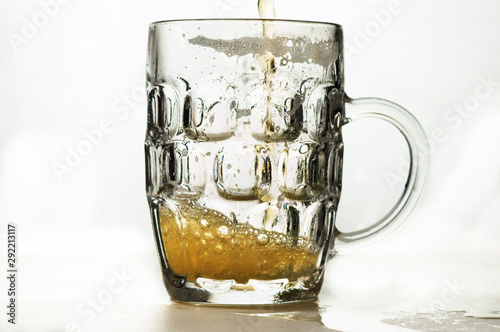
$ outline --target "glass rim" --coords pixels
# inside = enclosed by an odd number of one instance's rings
[[[179,19],[165,20],[155,21],[149,24],[150,27],[168,24],[183,23],[194,23],[198,22],[215,23],[230,23],[253,22],[267,22],[286,23],[290,24],[311,25],[321,25],[325,26],[334,27],[338,29],[342,29],[341,25],[336,23],[319,21],[298,20],[288,19],[271,19],[249,18],[202,18],[200,19]]]

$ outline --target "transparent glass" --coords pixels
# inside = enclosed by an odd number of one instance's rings
[[[285,303],[315,299],[321,287],[325,263],[337,252],[354,250],[384,236],[401,223],[415,205],[422,191],[428,166],[425,152],[416,148],[416,141],[426,141],[422,128],[407,111],[387,101],[372,99],[351,100],[344,92],[342,27],[336,24],[272,20],[188,20],[152,23],[150,27],[147,69],[148,125],[145,143],[147,193],[164,282],[171,298],[176,301],[233,305]],[[370,116],[391,122],[400,130],[408,143],[412,158],[407,187],[400,200],[384,219],[359,232],[344,234],[335,230],[335,219],[341,191],[343,145],[342,126],[357,119]]]

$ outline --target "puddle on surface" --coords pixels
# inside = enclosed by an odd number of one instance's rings
[[[500,332],[500,311],[491,312],[490,314],[482,315],[469,314],[463,311],[438,311],[433,313],[419,313],[415,314],[400,312],[387,313],[388,318],[382,319],[381,322],[390,325],[418,331],[463,331]]]

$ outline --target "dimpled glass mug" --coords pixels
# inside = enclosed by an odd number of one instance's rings
[[[321,287],[326,262],[336,254],[376,241],[398,226],[414,207],[423,190],[428,168],[426,148],[417,148],[417,142],[427,141],[420,125],[410,113],[393,103],[379,99],[349,99],[344,91],[342,27],[337,24],[275,20],[182,20],[151,23],[147,67],[148,123],[145,145],[147,193],[164,282],[172,301],[234,305],[287,303],[315,299]],[[368,228],[352,233],[343,233],[335,228],[335,218],[340,196],[343,153],[342,126],[361,118],[382,119],[396,126],[408,143],[411,160],[407,183],[399,201],[385,217]]]

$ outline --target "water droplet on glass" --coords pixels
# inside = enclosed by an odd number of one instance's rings
[[[310,148],[308,144],[304,144],[300,146],[299,151],[302,154],[304,154],[308,152]]]

